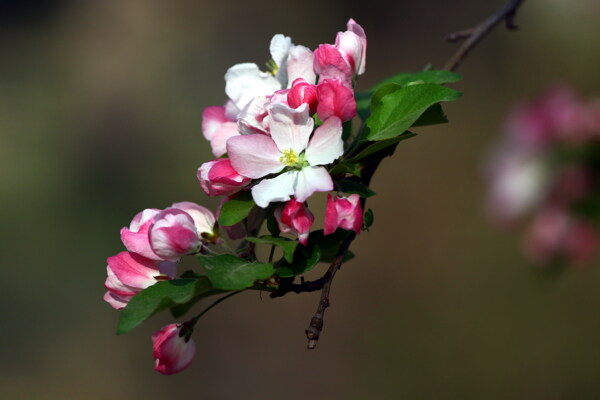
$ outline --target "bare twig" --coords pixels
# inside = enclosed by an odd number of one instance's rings
[[[452,42],[457,42],[464,39],[464,42],[447,63],[444,69],[451,71],[455,71],[463,60],[477,44],[501,22],[505,21],[507,28],[512,30],[517,29],[514,20],[517,10],[525,0],[509,0],[502,8],[485,20],[473,28],[454,33],[448,36],[447,39]]]

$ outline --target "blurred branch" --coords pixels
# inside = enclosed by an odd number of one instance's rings
[[[464,40],[464,42],[445,65],[444,69],[451,71],[455,71],[467,55],[476,47],[478,43],[498,25],[504,20],[508,30],[514,30],[518,28],[514,21],[515,16],[518,9],[525,0],[510,0],[499,10],[481,23],[472,28],[450,34],[447,38],[448,41],[457,42]]]

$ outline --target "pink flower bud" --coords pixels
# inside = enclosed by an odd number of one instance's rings
[[[205,163],[198,169],[197,176],[201,187],[208,196],[217,196],[233,194],[250,182],[251,179],[238,174],[232,167],[229,159],[217,159]]]
[[[292,87],[287,96],[287,101],[289,106],[293,108],[297,108],[304,104],[308,104],[310,111],[310,115],[312,115],[316,112],[317,106],[317,91],[316,86],[308,83],[302,78],[298,78],[292,83]]]
[[[298,235],[299,242],[303,245],[307,244],[310,229],[314,222],[314,216],[306,206],[305,203],[298,202],[294,199],[292,199],[285,204],[286,205],[275,210],[274,215],[278,223],[280,231],[284,233],[290,233]]]
[[[324,230],[324,235],[328,235],[334,233],[338,227],[347,230],[351,230],[359,234],[363,224],[363,213],[360,201],[360,196],[357,194],[353,194],[347,197],[341,197],[339,196],[333,197],[329,194],[325,213]]]
[[[108,302],[111,306],[117,309],[124,308],[131,299],[134,296],[142,290],[161,280],[173,278],[175,274],[173,263],[166,262],[160,263],[137,254],[129,252],[122,252],[117,255],[107,258],[107,278],[104,286],[108,289],[103,299]]]
[[[180,372],[191,364],[195,355],[196,349],[195,343],[186,332],[181,333],[183,325],[171,324],[161,328],[152,335],[153,349],[153,356],[155,360],[155,370],[163,374],[168,375]]]
[[[154,217],[161,211],[157,209],[145,209],[134,217],[130,224],[129,228],[125,227],[121,229],[120,233],[122,242],[129,251],[136,253],[153,260],[162,260],[162,258],[155,254],[151,247],[148,236],[149,231],[154,222]]]
[[[182,256],[192,252],[200,246],[199,236],[193,218],[186,212],[175,208],[171,208],[163,211],[156,216],[154,225],[150,228],[149,237],[153,251],[159,256],[167,260],[176,261]]]
[[[332,116],[337,116],[344,122],[353,118],[356,114],[356,103],[352,89],[345,85],[339,78],[325,80],[317,86],[317,96],[318,100],[317,111],[319,118],[323,121]]]
[[[192,218],[197,232],[200,237],[213,241],[219,236],[215,229],[216,219],[214,214],[209,209],[192,202],[187,202],[183,202],[173,203],[171,207],[185,212]]]

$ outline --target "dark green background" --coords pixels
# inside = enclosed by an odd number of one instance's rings
[[[518,16],[519,32],[495,31],[469,58],[460,70],[466,79],[454,86],[465,93],[462,100],[446,107],[452,124],[419,130],[420,136],[400,144],[395,158],[386,160],[371,186],[379,195],[368,201],[376,213],[373,231],[361,235],[353,248],[358,257],[342,269],[336,278],[322,338],[316,351],[306,351],[304,333],[318,300],[316,293],[273,300],[253,292],[237,296],[205,316],[194,334],[199,350],[194,365],[180,375],[165,378],[152,370],[150,333],[172,320],[166,315],[155,318],[127,336],[114,336],[118,314],[102,301],[106,257],[122,251],[118,232],[139,210],[189,199],[215,208],[216,201],[205,197],[195,179],[196,168],[211,157],[200,130],[202,108],[225,102],[223,75],[229,66],[243,61],[266,62],[271,35],[282,32],[310,48],[332,41],[351,16],[364,26],[369,39],[367,71],[358,84],[363,89],[396,72],[420,70],[428,62],[440,68],[457,46],[444,43],[445,34],[468,27],[497,9],[503,1],[428,0],[383,2],[169,1],[51,1],[0,1],[0,279],[0,397],[4,399],[275,399],[594,399],[600,397],[600,265],[568,270],[558,277],[539,273],[522,259],[517,238],[492,230],[483,214],[482,160],[500,131],[508,106],[519,98],[531,98],[555,82],[570,82],[588,94],[600,94],[598,1],[527,0]],[[315,210],[326,201],[322,195],[310,203]]]

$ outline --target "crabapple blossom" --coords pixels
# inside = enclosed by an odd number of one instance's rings
[[[293,108],[298,108],[304,103],[309,105],[310,115],[313,115],[317,109],[317,86],[309,83],[302,78],[298,78],[293,82],[290,90],[287,95],[287,101],[289,106]]]
[[[153,349],[153,356],[155,360],[155,370],[163,374],[168,375],[180,372],[186,368],[192,363],[196,350],[196,346],[194,342],[190,337],[190,333],[184,331],[184,325],[171,324],[161,328],[152,335]]]
[[[320,81],[332,78],[339,78],[346,82],[352,82],[353,76],[365,73],[367,40],[363,28],[352,19],[347,22],[347,30],[344,32],[338,32],[336,39],[335,45],[327,44],[321,44],[314,52],[314,70],[319,76]]]
[[[315,121],[310,117],[308,104],[304,104],[296,109],[280,104],[275,104],[269,112],[271,117],[271,136],[255,134],[234,137],[228,140],[227,148],[233,168],[241,174],[255,180],[284,171],[275,177],[266,178],[252,188],[252,195],[257,205],[264,208],[270,203],[276,201],[288,201],[293,194],[298,202],[303,202],[315,192],[326,192],[333,189],[333,182],[328,172],[323,166],[331,163],[343,154],[342,128],[341,121],[336,117],[331,117],[315,130],[314,134],[310,138]]]
[[[306,204],[299,202],[294,199],[292,199],[283,206],[276,209],[274,215],[277,221],[280,231],[284,233],[291,233],[297,235],[300,243],[303,245],[307,244],[310,229],[314,222],[314,216],[306,206]]]
[[[104,286],[108,289],[103,299],[110,304],[113,308],[118,309],[124,308],[131,299],[142,290],[152,285],[160,280],[170,279],[175,276],[175,264],[168,262],[157,262],[135,253],[125,251],[107,259],[107,278]]]
[[[149,231],[154,222],[154,218],[162,210],[154,209],[145,209],[134,217],[130,224],[129,228],[123,227],[120,232],[122,242],[129,251],[136,253],[153,260],[164,260],[152,250],[149,240]]]
[[[201,186],[205,193],[209,196],[231,195],[236,192],[249,183],[251,179],[241,175],[234,170],[229,159],[217,159],[205,163],[198,169],[197,176]]]
[[[334,196],[328,195],[328,198],[325,212],[324,231],[324,235],[328,235],[334,233],[338,227],[347,230],[353,231],[357,234],[359,234],[363,224],[363,213],[360,201],[360,196],[356,194],[351,195],[347,197]]]
[[[340,118],[342,122],[352,119],[356,114],[356,102],[352,88],[347,86],[338,78],[325,80],[317,85],[317,97],[318,101],[317,108],[317,115],[323,121],[332,116]]]
[[[200,245],[200,239],[194,221],[190,215],[184,211],[174,208],[168,208],[155,216],[155,222],[149,232],[150,243],[153,250],[157,255],[167,260],[176,261],[182,256],[192,252],[198,249]]]

